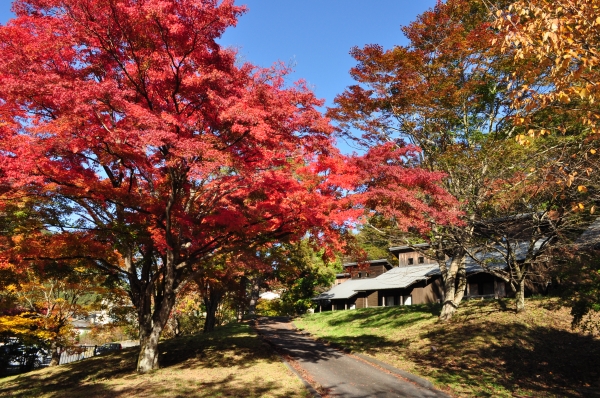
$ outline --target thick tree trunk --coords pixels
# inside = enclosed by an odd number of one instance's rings
[[[204,301],[206,309],[206,316],[203,333],[212,332],[216,325],[216,314],[218,307],[221,302],[223,295],[221,292],[210,290],[207,296],[204,297]]]
[[[140,352],[138,358],[137,371],[140,373],[145,373],[159,368],[158,355],[159,354],[158,345],[161,329],[153,327],[150,333],[140,337]]]
[[[139,311],[138,315],[140,335],[140,352],[138,358],[137,369],[138,373],[146,373],[159,368],[158,353],[158,344],[161,333],[166,325],[175,302],[175,293],[171,293],[166,297],[154,298],[155,305],[152,311],[149,304],[146,300],[151,298],[145,297],[145,302]]]
[[[464,264],[464,252],[459,255],[456,255],[452,260],[449,268],[445,268],[442,273],[444,292],[444,298],[442,310],[439,319],[444,322],[450,320],[458,308],[463,298],[466,285],[466,272]]]

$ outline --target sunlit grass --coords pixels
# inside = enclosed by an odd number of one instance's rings
[[[362,352],[400,368],[429,379],[439,387],[457,396],[510,397],[517,396],[548,397],[579,397],[600,396],[600,339],[572,331],[568,309],[560,308],[554,299],[529,299],[527,313],[515,314],[511,300],[474,301],[466,302],[450,323],[438,323],[439,306],[420,306],[375,308],[330,312],[307,315],[295,321],[297,326],[319,337],[357,352]]]

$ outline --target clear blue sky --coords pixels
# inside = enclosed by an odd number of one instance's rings
[[[237,4],[246,4],[250,10],[240,18],[237,27],[229,29],[221,40],[221,44],[238,48],[240,57],[244,60],[263,66],[269,66],[278,61],[293,64],[295,72],[290,78],[294,80],[302,78],[306,80],[318,97],[326,100],[326,105],[331,105],[334,98],[353,82],[347,71],[355,64],[348,51],[354,46],[362,46],[373,43],[379,44],[386,48],[407,43],[399,28],[413,21],[417,15],[434,6],[436,0],[238,0]],[[9,0],[0,0],[0,22],[4,23],[11,17]]]

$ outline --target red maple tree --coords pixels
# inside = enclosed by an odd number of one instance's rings
[[[246,10],[228,0],[16,0],[13,7],[16,17],[0,29],[0,183],[9,190],[2,198],[8,201],[13,193],[45,198],[39,204],[49,216],[43,240],[32,242],[28,254],[9,259],[14,262],[35,259],[85,260],[109,273],[115,273],[128,283],[129,293],[138,315],[141,348],[138,363],[139,373],[158,368],[158,341],[180,289],[203,273],[214,257],[251,250],[274,241],[295,241],[309,234],[315,243],[325,246],[328,252],[340,247],[340,231],[347,230],[363,212],[359,196],[355,201],[347,194],[364,185],[365,176],[357,176],[355,162],[340,155],[333,145],[331,125],[315,108],[322,104],[301,81],[290,87],[284,86],[285,67],[260,68],[247,63],[237,64],[235,50],[221,48],[215,40]]]

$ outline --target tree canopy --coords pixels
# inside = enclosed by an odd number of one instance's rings
[[[449,197],[436,185],[441,175],[418,170],[406,161],[413,147],[391,152],[390,148],[374,149],[369,158],[341,156],[334,146],[332,125],[316,108],[322,104],[302,81],[285,86],[286,68],[277,65],[267,69],[237,62],[235,50],[220,47],[216,40],[246,10],[229,0],[15,0],[13,7],[16,17],[0,28],[0,180],[5,205],[24,196],[36,198],[39,211],[49,215],[38,238],[29,242],[25,255],[12,250],[2,251],[3,263],[23,267],[32,266],[31,261],[83,261],[125,281],[138,316],[141,344],[138,371],[145,372],[158,367],[157,342],[179,293],[189,281],[204,276],[217,257],[226,258],[266,247],[276,242],[295,242],[307,236],[328,255],[343,248],[343,235],[364,212],[363,202],[370,196],[371,178],[359,168],[382,162],[381,177],[402,187],[399,199],[407,203],[397,215],[411,219],[424,228],[423,218],[448,219],[444,209]]]

